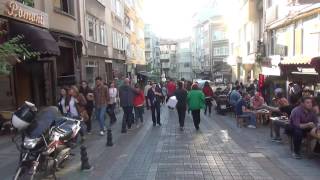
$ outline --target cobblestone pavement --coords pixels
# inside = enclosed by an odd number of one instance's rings
[[[196,131],[193,125],[191,115],[187,115],[186,119],[185,130],[181,132],[179,128],[177,113],[163,106],[161,110],[162,127],[152,127],[151,116],[150,111],[146,111],[144,125],[132,129],[126,134],[120,134],[122,113],[118,113],[118,122],[112,127],[114,146],[110,147],[106,147],[106,136],[102,137],[98,135],[98,131],[94,131],[92,135],[88,135],[85,144],[88,152],[89,160],[94,169],[89,172],[80,172],[80,163],[79,147],[73,150],[74,155],[57,174],[60,180],[88,180],[160,180],[183,179],[242,179],[246,180],[255,179],[274,179],[278,180],[305,179],[317,179],[318,175],[306,170],[312,168],[314,172],[314,164],[305,159],[300,161],[289,159],[288,150],[277,147],[267,144],[264,145],[265,149],[273,149],[278,152],[282,152],[280,157],[276,157],[267,151],[261,151],[260,141],[267,142],[266,138],[262,138],[268,136],[268,129],[263,130],[263,128],[255,129],[238,128],[234,127],[234,121],[231,117],[225,116],[224,117],[213,114],[212,117],[201,115],[200,131]],[[0,138],[0,167],[1,179],[11,179],[17,164],[18,154],[10,139]],[[306,168],[297,176],[292,171],[298,168]],[[94,129],[98,129],[96,122],[94,120]],[[249,142],[244,147],[242,142]],[[289,168],[288,163],[295,165]],[[281,164],[280,160],[285,162]]]
[[[164,109],[162,115],[163,126],[161,128],[157,127],[153,128],[150,133],[146,136],[141,144],[134,153],[133,157],[128,164],[119,179],[136,180],[140,180],[145,179],[149,180],[156,179],[162,180],[179,179],[243,179],[247,180],[252,179],[273,179],[241,148],[228,136],[227,132],[220,129],[218,125],[213,122],[208,123],[206,117],[200,126],[200,131],[195,131],[190,114],[186,119],[186,125],[185,129],[182,133],[178,127],[176,112],[170,111]]]

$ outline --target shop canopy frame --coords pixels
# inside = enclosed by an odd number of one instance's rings
[[[305,82],[309,81],[314,83],[319,82],[320,82],[320,75],[319,77],[320,71],[320,57],[309,58],[307,57],[302,57],[299,59],[295,58],[287,59],[282,60],[279,65],[281,70],[281,74],[287,76],[288,79],[294,81],[305,81]],[[316,73],[305,73],[301,70],[303,69],[309,69],[314,68],[315,72]]]

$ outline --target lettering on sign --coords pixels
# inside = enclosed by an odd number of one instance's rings
[[[13,1],[9,1],[11,2],[8,2],[7,7],[6,14],[14,18],[18,18],[34,24],[37,24],[43,26],[44,24],[44,15],[39,13],[32,12],[22,7],[17,3]]]

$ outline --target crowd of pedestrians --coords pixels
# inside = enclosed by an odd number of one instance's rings
[[[140,83],[133,85],[129,78],[123,79],[123,83],[117,86],[114,81],[107,84],[103,82],[101,77],[95,78],[95,88],[91,89],[86,81],[81,82],[79,89],[75,86],[67,88],[61,88],[58,106],[61,113],[67,116],[85,119],[80,134],[83,141],[84,139],[84,129],[89,135],[93,129],[91,124],[93,116],[98,121],[100,129],[99,134],[103,136],[107,128],[114,124],[117,120],[115,110],[118,102],[123,111],[121,133],[125,133],[135,125],[138,127],[144,123],[144,110],[151,110],[153,126],[161,126],[161,105],[175,99],[176,103],[175,107],[168,106],[171,110],[176,109],[178,116],[178,123],[181,131],[183,131],[185,122],[186,112],[191,113],[195,129],[199,131],[201,119],[200,113],[203,109],[205,114],[211,115],[212,109],[212,104],[215,94],[208,82],[205,82],[203,88],[200,88],[198,82],[192,83],[183,80],[175,82],[171,79],[166,83],[160,83],[148,81],[145,87]],[[227,99],[237,116],[244,116],[248,117],[248,128],[256,128],[256,111],[263,109],[271,111],[273,115],[281,116],[285,115],[289,118],[290,124],[280,121],[274,121],[274,130],[275,136],[272,140],[276,142],[281,142],[281,128],[283,128],[293,137],[294,153],[294,158],[300,158],[301,144],[303,137],[310,132],[320,137],[318,122],[320,96],[312,98],[311,93],[303,92],[301,88],[295,84],[291,83],[288,91],[289,101],[284,95],[284,91],[279,87],[274,88],[275,97],[272,102],[272,105],[267,105],[261,93],[254,84],[246,88],[242,83],[235,83]],[[109,116],[110,122],[106,123],[106,115]]]

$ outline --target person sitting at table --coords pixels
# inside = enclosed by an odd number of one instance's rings
[[[264,98],[261,96],[259,92],[255,92],[254,96],[250,99],[250,104],[252,108],[253,109],[255,110],[262,109],[262,105],[266,102],[264,102]]]
[[[308,133],[316,126],[317,122],[317,117],[313,110],[312,98],[310,97],[303,97],[302,100],[301,105],[294,108],[289,118],[293,141],[294,151],[293,155],[292,153],[293,158],[300,159],[301,159],[301,144],[303,139],[306,135]]]
[[[314,97],[313,108],[314,113],[316,114],[318,119],[318,123],[320,122],[320,97],[318,93],[318,96]],[[318,126],[312,129],[310,133],[313,137],[318,139],[319,141],[320,139],[320,128],[319,123]]]
[[[236,108],[235,108],[237,117],[238,116],[247,117],[249,118],[249,123],[248,128],[256,128],[256,114],[252,111],[249,109],[248,105],[249,104],[245,102],[250,100],[250,96],[246,93],[243,93],[242,98],[240,98],[236,104]]]
[[[288,106],[289,104],[288,100],[284,97],[282,92],[278,92],[275,97],[275,99],[273,99],[273,101],[276,106],[280,108],[281,107]]]

